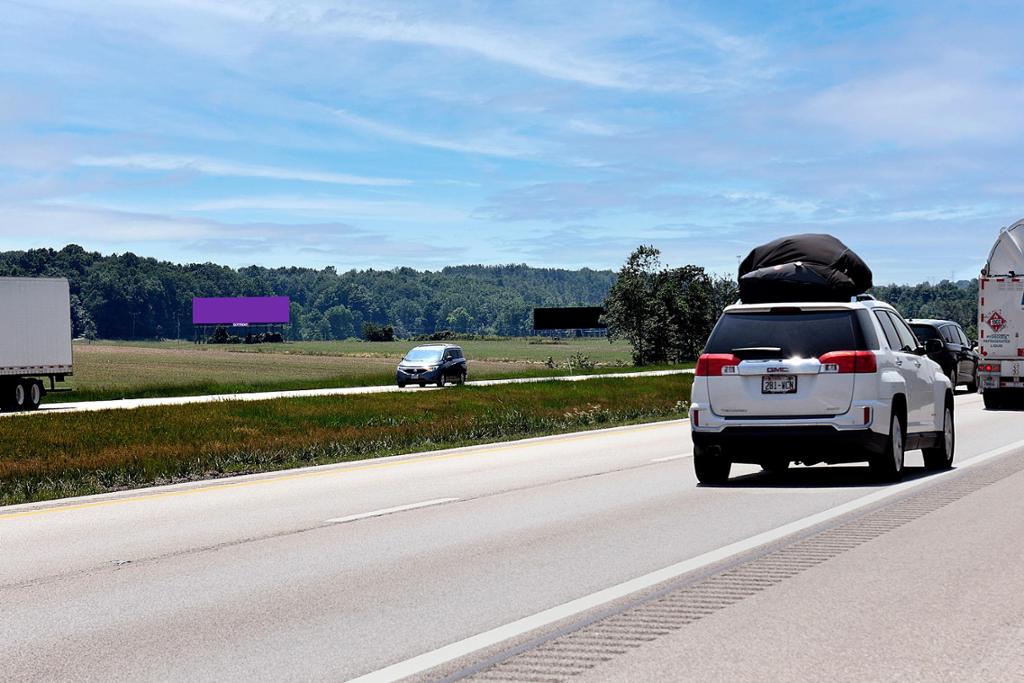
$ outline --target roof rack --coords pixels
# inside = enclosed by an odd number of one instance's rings
[[[876,301],[877,299],[872,295],[864,293],[866,294],[860,294],[852,298],[851,301],[859,302],[868,301]]]

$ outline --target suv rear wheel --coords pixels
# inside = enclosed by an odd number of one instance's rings
[[[723,484],[728,481],[731,468],[731,462],[721,451],[717,452],[713,449],[694,445],[694,466],[696,476],[700,484],[711,485]]]
[[[932,448],[922,449],[926,468],[934,470],[949,469],[952,465],[955,449],[955,426],[952,407],[947,405],[944,412],[944,425],[942,445]]]
[[[883,453],[872,457],[869,463],[872,470],[884,481],[897,481],[903,476],[905,453],[905,446],[906,442],[902,415],[894,410],[891,419],[889,440]]]
[[[970,393],[977,393],[979,388],[978,375],[978,369],[976,365],[973,370],[972,377],[971,381],[967,384],[967,391]]]

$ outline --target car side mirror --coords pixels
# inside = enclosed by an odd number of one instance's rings
[[[971,340],[971,348],[972,350],[976,350],[979,346],[979,344],[978,340]]]
[[[936,339],[930,339],[926,341],[924,347],[924,351],[928,354],[941,352],[944,348],[943,344],[940,340]]]

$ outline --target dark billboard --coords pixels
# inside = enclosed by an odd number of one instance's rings
[[[602,329],[606,327],[600,319],[605,312],[602,307],[565,307],[561,308],[534,308],[534,330],[591,329]]]

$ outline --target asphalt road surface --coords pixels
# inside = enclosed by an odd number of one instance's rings
[[[693,476],[687,423],[672,422],[35,505],[0,508],[0,675],[11,680],[348,680],[441,679],[452,674],[482,680],[874,680],[1024,680],[1024,427],[1024,414],[984,411],[977,395],[957,397],[958,468],[939,475],[923,472],[919,453],[908,454],[909,474],[903,485],[879,486],[861,466],[795,468],[778,476],[740,465],[728,487],[698,487]]]
[[[228,401],[256,401],[298,397],[325,396],[340,396],[422,390],[418,387],[400,388],[395,385],[353,387],[227,394],[91,401],[43,404],[37,411],[0,414],[0,416],[24,416],[55,413],[129,409],[153,406],[179,405]],[[541,377],[518,378],[468,381],[469,386],[488,386],[542,382],[547,381],[584,381],[597,378],[629,378],[689,374],[695,371],[684,370],[669,370]]]

